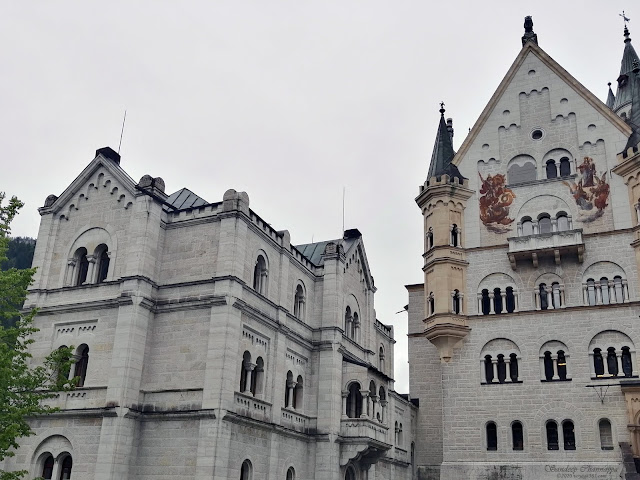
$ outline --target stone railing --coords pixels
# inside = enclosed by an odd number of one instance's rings
[[[516,261],[522,259],[531,259],[535,267],[537,267],[538,261],[538,256],[545,255],[554,256],[556,264],[560,264],[560,258],[561,254],[568,253],[577,254],[579,262],[583,262],[584,244],[582,236],[582,229],[573,229],[575,230],[557,231],[553,232],[508,238],[509,246],[508,253],[512,268],[516,268]]]
[[[52,407],[56,407],[62,410],[73,410],[86,409],[101,408],[105,407],[107,388],[106,386],[101,386],[97,387],[79,387],[72,391],[68,392],[57,392],[54,397],[43,402]]]
[[[340,434],[344,437],[368,437],[388,444],[388,427],[380,422],[365,418],[342,418],[341,423]]]
[[[244,416],[260,420],[269,421],[271,418],[271,411],[272,407],[270,403],[246,394],[238,392],[234,392],[234,399],[235,413]]]
[[[408,451],[400,447],[396,446],[394,450],[395,459],[409,464]]]
[[[282,408],[281,423],[282,426],[298,431],[307,432],[316,428],[316,419],[312,417],[307,416],[288,408]]]

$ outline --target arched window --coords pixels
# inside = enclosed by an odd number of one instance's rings
[[[385,369],[385,357],[384,350],[383,346],[380,346],[379,351],[379,367],[380,371],[384,373]]]
[[[606,304],[605,305],[610,303],[608,282],[608,278],[604,277],[603,276],[600,280],[601,291],[602,299],[602,304]]]
[[[571,167],[569,158],[565,157],[564,157],[560,159],[560,176],[562,177],[566,177],[571,175]]]
[[[252,480],[252,475],[253,471],[251,462],[248,460],[246,460],[242,463],[241,470],[240,480]]]
[[[488,289],[483,289],[481,297],[482,313],[487,316],[490,312],[491,308],[491,300],[489,296],[489,292]]]
[[[87,371],[89,358],[89,348],[85,343],[78,348],[77,353],[78,358],[75,364],[75,369],[74,376],[79,377],[78,381],[77,386],[80,387],[84,386],[86,378]]]
[[[461,298],[459,290],[455,289],[453,293],[452,298],[452,307],[453,313],[458,314],[462,313],[461,312]]]
[[[622,353],[621,357],[622,365],[623,372],[625,377],[632,377],[633,375],[632,357],[631,356],[630,348],[625,346],[626,347],[622,347]]]
[[[549,299],[546,284],[542,282],[539,286],[539,288],[540,308],[543,310],[547,310],[549,307]]]
[[[607,350],[607,366],[608,372],[610,376],[617,376],[619,372],[618,369],[618,365],[616,353],[616,349],[613,347],[609,347]]]
[[[500,383],[504,383],[506,379],[507,375],[506,374],[506,365],[504,359],[504,355],[502,354],[498,354],[497,357],[497,364],[498,382]]]
[[[533,223],[530,217],[526,217],[521,220],[522,229],[522,235],[525,236],[533,235]]]
[[[433,231],[432,227],[429,227],[429,229],[427,233],[427,249],[429,249],[433,248],[434,244],[434,240]]]
[[[503,304],[502,300],[501,289],[499,288],[495,288],[493,292],[494,294],[494,310],[496,314],[498,314],[502,313],[503,309]]]
[[[258,255],[254,268],[254,272],[253,287],[255,291],[265,296],[267,292],[267,283],[268,273],[267,264],[265,259],[263,255]]]
[[[599,422],[599,431],[601,447],[602,450],[613,450],[613,440],[611,422],[607,419],[601,419]]]
[[[42,475],[41,475],[43,479],[47,480],[51,480],[52,479],[54,464],[54,459],[52,455],[48,454],[43,463]]]
[[[547,446],[548,450],[558,450],[559,448],[558,426],[556,422],[550,419],[546,424],[546,428]]]
[[[239,392],[246,392],[250,391],[251,385],[247,383],[248,376],[248,372],[251,367],[251,355],[248,351],[244,351],[241,367],[240,383]]]
[[[354,311],[353,316],[353,321],[352,325],[351,338],[355,341],[359,340],[358,339],[358,332],[360,327],[360,323],[358,313]]]
[[[385,390],[383,386],[381,386],[379,390],[379,399],[381,407],[378,412],[377,417],[380,422],[384,422],[385,420],[385,415],[387,403],[386,398],[386,394]]]
[[[543,215],[538,218],[539,233],[543,234],[552,232],[552,225],[550,217],[547,215]]]
[[[574,425],[572,421],[566,420],[562,423],[564,450],[575,450],[576,448]]]
[[[544,367],[545,377],[547,381],[551,381],[553,380],[554,372],[553,364],[552,355],[550,351],[546,351],[545,353],[544,351]]]
[[[556,218],[557,222],[557,227],[558,231],[565,231],[569,230],[569,222],[568,217],[567,215],[563,213],[559,213]]]
[[[510,313],[514,312],[515,310],[515,297],[513,287],[507,287],[506,290],[505,302],[506,304],[506,311]]]
[[[595,348],[593,357],[594,365],[594,370],[596,377],[604,377],[604,362],[601,349],[599,348]]]
[[[293,379],[293,373],[290,371],[288,371],[286,376],[285,385],[285,402],[284,404],[285,408],[289,407],[293,408],[294,402],[294,389],[295,385]]]
[[[72,464],[72,457],[69,455],[67,455],[62,462],[60,471],[60,475],[59,479],[62,480],[67,480],[71,478]]]
[[[617,303],[624,303],[625,299],[624,291],[623,287],[622,278],[619,276],[615,276],[614,279],[614,288],[616,300]]]
[[[106,281],[108,275],[110,260],[108,249],[107,245],[103,244],[96,249],[95,257],[98,263],[97,266],[97,272],[96,283],[101,283]]]
[[[293,396],[293,408],[299,411],[303,410],[303,378],[299,375],[297,378]]]
[[[521,422],[517,421],[512,423],[512,442],[513,450],[523,450],[524,445],[523,438],[523,427]]]
[[[552,179],[557,178],[557,167],[555,161],[556,160],[548,160],[546,163],[546,173],[547,179]]]
[[[404,444],[403,426],[402,423],[399,423],[398,432],[398,446],[402,447]]]
[[[255,396],[263,393],[264,389],[264,361],[261,356],[256,359],[256,364],[253,371],[252,378],[251,387],[250,392]]]
[[[558,375],[560,380],[567,380],[567,362],[564,350],[559,350],[557,353],[557,365]]]
[[[360,385],[354,381],[349,387],[346,405],[347,411],[347,416],[350,418],[359,418],[362,414],[362,395],[360,391]]]
[[[590,278],[587,281],[587,291],[588,305],[596,305],[596,300],[595,283],[594,279]]]
[[[484,363],[485,373],[486,383],[490,383],[493,382],[494,376],[493,364],[491,355],[486,355],[484,359]]]
[[[347,306],[345,311],[344,330],[345,335],[350,338],[351,333],[352,331],[352,327],[353,319],[350,307],[348,306]]]
[[[433,315],[435,312],[435,300],[433,292],[430,292],[429,295],[428,300],[428,304],[429,310],[428,315]]]
[[[486,429],[487,451],[496,451],[498,442],[497,437],[497,427],[494,422],[490,422],[486,424]]]
[[[558,282],[553,282],[552,285],[552,293],[551,297],[552,303],[554,308],[560,308],[561,306],[561,301],[560,286]]]
[[[294,299],[294,316],[302,320],[304,316],[305,297],[304,292],[303,286],[299,283],[296,288]]]
[[[86,283],[89,266],[89,263],[87,257],[87,252],[86,248],[82,247],[77,250],[75,255],[76,269],[75,283],[74,284],[78,286]]]
[[[345,480],[356,480],[356,475],[355,471],[352,466],[348,466],[347,469],[345,473]]]
[[[414,478],[415,476],[415,444],[413,441],[411,444],[410,457],[410,459],[412,471],[412,477],[410,478]]]
[[[286,480],[295,480],[295,471],[293,467],[289,467],[287,471]]]
[[[509,356],[510,361],[509,365],[510,367],[509,372],[510,370],[510,377],[512,382],[517,382],[519,377],[519,370],[517,354],[513,353],[512,352]]]
[[[460,246],[459,245],[458,239],[459,233],[459,232],[458,228],[456,224],[453,224],[451,228],[450,235],[450,245],[454,247]]]

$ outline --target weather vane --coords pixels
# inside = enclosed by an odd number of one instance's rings
[[[623,19],[626,28],[628,22],[630,22],[630,18],[628,18],[625,14],[624,9],[621,14],[619,14]]]

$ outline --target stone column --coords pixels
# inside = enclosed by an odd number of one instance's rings
[[[461,292],[460,291],[458,295],[459,301],[459,313],[460,315],[464,315],[464,302],[463,304],[464,294]]]
[[[560,306],[561,308],[565,308],[566,306],[565,293],[565,289],[564,285],[560,285],[562,286],[559,286],[560,296]]]
[[[502,291],[501,289],[501,294],[502,310],[503,312],[507,312],[506,305],[506,291]]]
[[[362,412],[360,418],[368,418],[367,411],[367,406],[369,394],[369,392],[365,391],[366,392],[361,392],[362,394],[362,407],[361,405]]]
[[[486,375],[486,371],[485,360],[483,359],[480,360],[481,372],[481,383],[487,383]]]
[[[482,315],[483,314],[482,305],[482,293],[478,293],[477,295],[478,303],[478,315]]]
[[[382,400],[380,401],[381,407],[381,419],[383,424],[386,424],[386,408],[388,404],[388,401],[384,400]]]
[[[516,364],[517,366],[521,365],[521,357],[517,356],[516,357]],[[519,381],[520,370],[518,368],[518,375],[515,380],[516,382]]]
[[[450,309],[450,313],[455,313],[454,299],[455,295],[455,291],[451,291],[450,295],[451,295]]]
[[[588,287],[587,283],[583,283],[582,285],[583,293],[583,299],[584,305],[589,305],[588,292]]]
[[[640,223],[640,202],[639,202],[634,205],[635,207],[637,218],[637,223]]]
[[[610,304],[614,304],[618,303],[616,297],[615,289],[615,285],[613,280],[609,280],[608,282],[609,298],[609,302]]]
[[[601,284],[599,283],[597,283],[593,282],[595,283],[594,288],[595,288],[596,304],[603,304],[603,301],[601,289]]]
[[[568,215],[567,217],[568,225],[568,229],[571,230],[573,229],[572,216]]]
[[[519,222],[517,224],[517,236],[522,236],[523,234],[522,224],[523,223]]]
[[[347,412],[347,398],[350,392],[346,391],[342,391],[342,418],[346,418],[348,417]]]
[[[511,360],[510,357],[506,356],[504,357],[505,367],[505,372],[506,370],[505,377],[505,382],[510,382],[512,381],[511,377],[511,373],[510,364]]]
[[[251,392],[250,391],[252,383],[252,378],[254,370],[256,366],[256,364],[250,363],[245,365],[246,375],[245,384],[243,393],[247,394]]]
[[[462,240],[461,229],[459,226],[456,230],[457,239],[458,247],[462,248]]]
[[[498,370],[497,366],[498,360],[497,358],[492,358],[493,378],[492,383],[499,383],[498,374]]]
[[[73,259],[68,259],[67,264],[67,269],[65,275],[65,286],[72,286],[73,282],[73,278],[75,271],[76,260],[72,258]]]
[[[558,219],[551,219],[552,231],[552,232],[556,232],[558,231],[557,220]]]
[[[552,286],[546,286],[545,290],[547,301],[547,309],[550,310],[554,309],[553,300],[553,295]]]
[[[87,258],[88,264],[88,268],[86,280],[85,280],[84,284],[90,284],[95,283],[95,271],[96,259],[94,255],[89,255],[85,258]]]
[[[514,297],[514,312],[519,312],[519,296],[518,292],[514,289],[513,293]]]
[[[611,376],[608,365],[608,353],[605,349],[605,351],[601,351],[601,355],[603,360],[603,365],[604,375],[602,376]]]
[[[552,354],[553,369],[553,373],[552,380],[559,380],[558,367],[558,355],[556,354]]]
[[[533,234],[538,234],[539,232],[539,225],[537,221],[532,221],[532,226]]]
[[[622,280],[623,288],[623,298],[624,296],[623,302],[631,300],[630,299],[628,288],[628,281],[625,279]]]
[[[376,408],[378,401],[379,397],[375,395],[370,397],[371,398],[372,406],[371,414],[371,418],[375,420],[377,419],[376,414]]]
[[[495,295],[493,292],[489,292],[490,305],[490,309],[489,314],[495,314],[495,302],[494,304],[495,299]]]
[[[294,391],[294,390],[298,382],[292,381],[291,382],[287,382],[287,386],[288,390],[287,395],[288,400],[287,405],[288,403],[288,408],[295,410],[293,402],[294,398],[293,399]]]
[[[618,368],[618,377],[623,377],[625,376],[623,371],[622,364],[622,352],[620,351],[616,351],[617,362]]]
[[[535,303],[535,309],[537,310],[541,310],[540,293],[538,288],[537,287],[534,291]]]

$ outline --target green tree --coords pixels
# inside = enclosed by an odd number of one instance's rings
[[[6,254],[7,259],[0,263],[0,270],[8,270],[9,268],[26,269],[31,267],[34,254],[36,241],[32,238],[26,237],[15,237],[9,239],[8,248]]]
[[[46,401],[54,396],[56,391],[66,391],[75,387],[76,379],[69,381],[65,375],[72,365],[71,348],[63,348],[56,350],[46,357],[42,365],[31,366],[28,348],[33,342],[32,335],[39,330],[32,325],[37,310],[23,311],[22,307],[26,298],[28,288],[32,282],[35,269],[21,269],[11,268],[5,271],[0,271],[0,461],[12,456],[19,446],[18,439],[34,434],[28,422],[30,417],[49,414],[58,410],[46,405]],[[0,191],[0,263],[6,260],[11,222],[23,204],[14,196],[5,204],[6,195]],[[27,471],[7,472],[0,470],[0,480],[15,480],[23,477]]]

